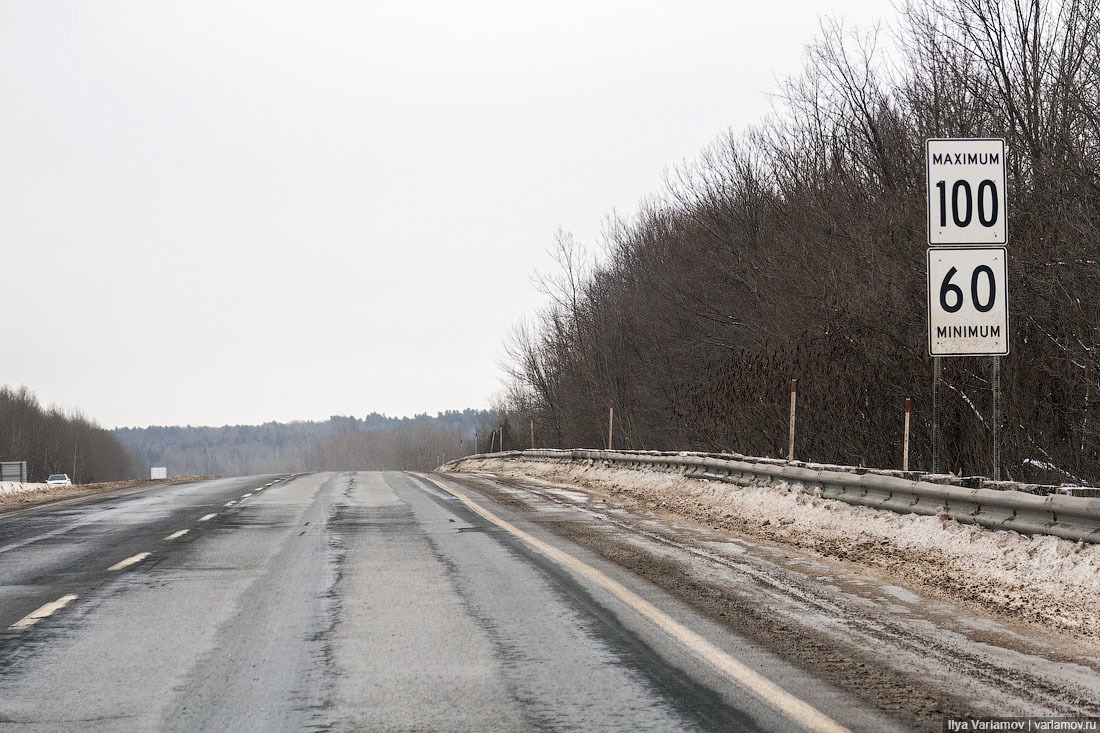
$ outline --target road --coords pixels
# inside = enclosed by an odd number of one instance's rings
[[[1098,714],[1100,662],[1054,638],[1037,638],[855,571],[569,492],[484,476],[362,472],[220,479],[120,493],[0,516],[0,730],[257,730],[419,731],[424,730],[938,730],[943,714]]]

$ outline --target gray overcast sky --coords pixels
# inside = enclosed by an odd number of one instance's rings
[[[79,408],[105,426],[250,423],[377,411],[395,415],[486,405],[499,386],[502,341],[513,324],[540,305],[530,274],[551,269],[547,251],[559,226],[591,244],[610,210],[630,213],[642,197],[659,190],[663,170],[695,155],[726,128],[741,129],[766,115],[777,79],[797,70],[824,13],[861,25],[893,17],[889,3],[866,0],[738,2],[321,2],[48,2],[0,0],[0,224],[3,331],[0,383],[30,387],[44,403]]]

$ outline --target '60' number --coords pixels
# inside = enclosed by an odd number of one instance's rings
[[[994,306],[996,299],[996,283],[993,271],[988,265],[979,265],[973,271],[970,284],[970,290],[972,302],[976,310],[982,313],[989,312]],[[964,303],[964,294],[962,289],[951,281],[958,271],[956,267],[951,267],[946,274],[941,284],[939,294],[939,301],[943,310],[949,313],[954,313],[960,310]],[[983,304],[979,294],[979,279],[983,274],[986,278],[988,285],[988,299]]]

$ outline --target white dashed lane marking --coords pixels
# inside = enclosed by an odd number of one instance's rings
[[[198,520],[198,521],[203,522],[207,521],[217,516],[217,513],[212,513],[205,515]]]
[[[230,507],[233,506],[238,502],[234,501],[230,501],[223,505],[226,507]]]
[[[72,594],[64,596],[53,602],[47,603],[18,621],[10,627],[10,630],[19,630],[24,629],[33,625],[39,621],[50,616],[57,611],[63,608],[79,596]]]
[[[169,535],[164,538],[165,541],[173,540],[177,538],[181,537],[186,534],[191,530],[188,529],[184,529],[175,532]]]
[[[107,569],[110,571],[115,571],[120,570],[137,563],[143,560],[152,553],[147,552],[143,552],[121,561]]]

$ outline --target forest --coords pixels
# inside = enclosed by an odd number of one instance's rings
[[[138,468],[133,456],[116,437],[76,410],[66,411],[56,408],[45,409],[39,403],[37,397],[24,386],[18,389],[0,386],[0,461],[27,461],[28,481],[43,482],[51,473],[67,473],[74,483],[91,483],[136,478]]]
[[[819,37],[807,44],[803,71],[782,82],[773,113],[747,131],[725,133],[692,160],[667,172],[665,185],[628,217],[610,216],[600,241],[584,244],[559,231],[554,246],[559,268],[539,279],[548,305],[516,327],[507,344],[510,368],[500,404],[506,448],[526,447],[532,423],[539,444],[553,447],[606,446],[610,403],[614,402],[614,445],[621,448],[726,451],[763,456],[786,456],[790,379],[799,379],[796,457],[801,460],[900,468],[904,401],[913,399],[911,466],[930,470],[933,369],[926,326],[928,225],[925,141],[930,138],[1004,138],[1007,149],[1010,354],[1001,360],[1000,465],[1003,478],[1051,483],[1095,481],[1100,477],[1100,16],[1099,0],[933,0],[903,3],[889,26],[863,30],[824,20]],[[992,475],[992,357],[944,357],[940,399],[942,468],[954,473]]]
[[[171,475],[242,475],[330,470],[430,470],[448,459],[475,452],[478,436],[485,436],[498,421],[493,412],[467,409],[397,418],[373,413],[360,419],[352,416],[334,416],[326,421],[300,421],[216,427],[181,426],[158,426],[116,429],[113,434],[133,452],[145,472],[151,466],[165,466]]]

